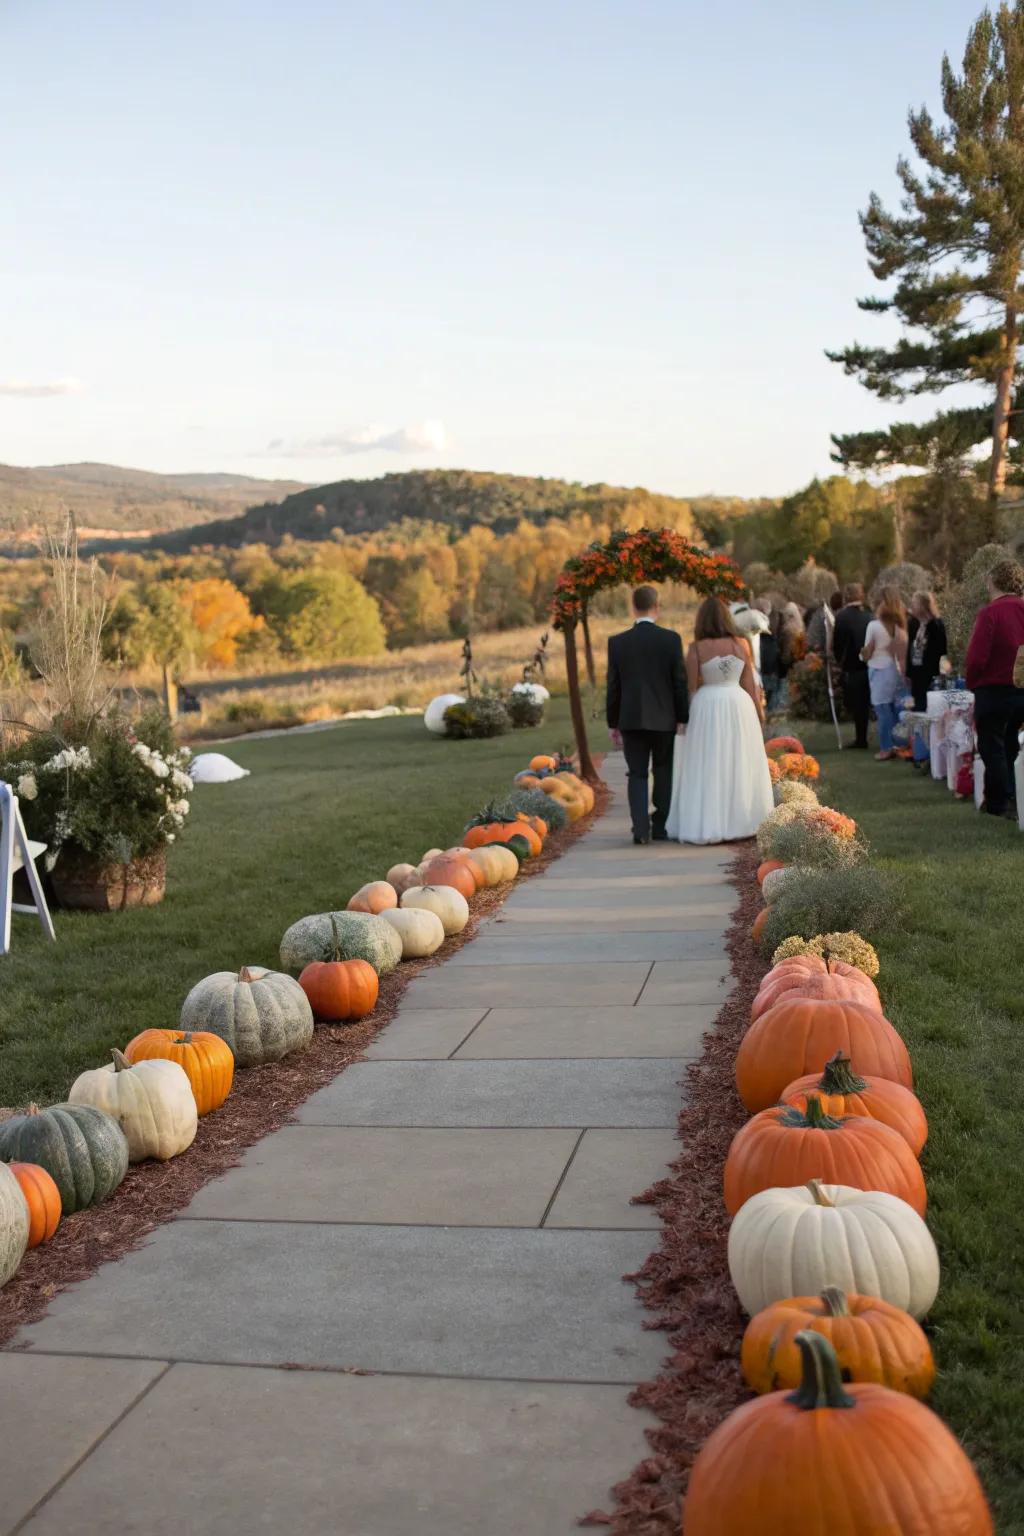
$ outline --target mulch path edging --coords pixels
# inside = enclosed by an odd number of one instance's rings
[[[725,1416],[750,1395],[739,1369],[739,1345],[745,1322],[729,1276],[727,1260],[728,1217],[722,1195],[723,1166],[732,1137],[748,1117],[736,1093],[733,1072],[737,1048],[749,1022],[751,1004],[767,967],[749,938],[751,925],[762,904],[755,876],[759,856],[754,845],[739,850],[728,876],[740,898],[726,942],[735,985],[704,1040],[704,1054],[686,1069],[687,1098],[679,1116],[678,1134],[683,1147],[669,1175],[633,1201],[655,1206],[663,1222],[660,1245],[637,1273],[624,1278],[635,1282],[640,1300],[655,1314],[644,1327],[667,1331],[671,1351],[658,1378],[637,1387],[628,1398],[633,1406],[650,1410],[662,1421],[645,1432],[654,1452],[612,1490],[616,1507],[610,1512],[595,1511],[579,1521],[582,1526],[604,1526],[617,1536],[678,1536],[689,1469],[704,1441]]]
[[[247,1148],[282,1126],[311,1094],[335,1079],[347,1066],[361,1059],[374,1038],[396,1015],[406,986],[419,973],[441,963],[473,937],[482,920],[489,918],[521,881],[540,874],[593,826],[608,807],[610,792],[603,783],[595,787],[595,812],[547,838],[542,853],[524,865],[517,880],[499,889],[479,891],[473,902],[470,922],[463,933],[447,941],[436,957],[402,963],[395,971],[381,978],[378,1004],[370,1018],[348,1025],[318,1024],[309,1050],[284,1060],[238,1072],[228,1099],[219,1110],[200,1119],[196,1139],[186,1153],[165,1163],[147,1161],[131,1166],[123,1183],[106,1204],[65,1217],[53,1239],[26,1254],[19,1269],[0,1293],[0,1346],[23,1326],[42,1318],[53,1298],[68,1286],[90,1276],[102,1264],[137,1248],[147,1235],[186,1206],[201,1187],[235,1165]]]

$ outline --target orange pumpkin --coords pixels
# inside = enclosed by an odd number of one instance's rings
[[[464,836],[464,846],[471,850],[485,846],[489,843],[500,841],[506,841],[509,834],[509,827],[515,824],[495,821],[480,825],[475,825],[467,829]]]
[[[757,882],[759,886],[763,884],[765,877],[770,873],[786,867],[785,862],[777,859],[768,859],[759,864],[756,874]]]
[[[542,782],[536,775],[527,773],[522,775],[517,775],[513,782],[517,788],[528,789],[539,789]]]
[[[742,1371],[749,1386],[760,1394],[799,1387],[802,1373],[800,1352],[794,1337],[803,1329],[813,1330],[830,1340],[845,1381],[873,1382],[920,1399],[926,1398],[936,1375],[932,1351],[922,1328],[907,1312],[879,1298],[849,1293],[830,1285],[817,1297],[793,1297],[773,1303],[751,1318],[744,1335],[741,1352]]]
[[[478,888],[476,872],[466,859],[456,855],[442,855],[421,867],[422,885],[449,886],[459,891],[468,901],[475,895]]]
[[[377,1001],[379,988],[378,975],[369,963],[361,959],[312,962],[305,967],[298,979],[316,1017],[329,1022],[343,1022],[361,1019],[371,1013]]]
[[[735,1062],[736,1083],[743,1103],[751,1113],[778,1103],[781,1093],[789,1083],[806,1074],[823,1071],[828,1060],[838,1051],[849,1056],[858,1072],[883,1077],[911,1088],[913,1081],[909,1055],[901,1037],[879,1011],[862,1003],[848,1000],[817,1000],[786,996],[752,1024],[740,1043]]]
[[[395,909],[399,901],[398,893],[388,881],[380,880],[363,885],[347,902],[347,910],[374,915],[378,915],[384,911]]]
[[[518,812],[516,820],[528,824],[543,842],[549,834],[549,829],[545,820],[539,816],[533,815],[523,812]]]
[[[693,1465],[685,1501],[683,1536],[750,1536],[756,1532],[784,1531],[787,1536],[821,1536],[821,1532],[842,1531],[844,1536],[935,1536],[956,1531],[956,1536],[993,1536],[993,1523],[978,1478],[957,1439],[935,1414],[915,1398],[874,1383],[843,1384],[834,1350],[828,1340],[814,1330],[802,1330],[794,1337],[801,1354],[802,1375],[798,1390],[761,1396],[735,1410],[709,1437]]]
[[[780,977],[766,978],[752,1005],[751,1014],[752,1022],[786,996],[823,1000],[857,1000],[881,1013],[881,1004],[876,990],[869,981],[867,988],[853,978],[835,975],[797,974],[791,973]]]
[[[870,990],[877,996],[877,988],[871,977],[858,967],[841,960],[831,958],[826,960],[815,954],[808,954],[788,958],[777,963],[762,980],[761,986],[764,987],[770,979],[792,974],[805,975],[829,975],[846,977],[860,984],[867,983]]]
[[[868,1117],[888,1126],[903,1136],[915,1155],[919,1156],[927,1140],[928,1126],[924,1109],[916,1095],[907,1087],[880,1077],[863,1078],[852,1071],[849,1057],[838,1051],[827,1063],[822,1073],[813,1073],[795,1080],[781,1094],[781,1103],[800,1109],[805,1109],[809,1094],[819,1096],[824,1113],[834,1117],[852,1116]]]
[[[928,1199],[920,1164],[904,1138],[896,1130],[871,1118],[850,1116],[840,1119],[824,1114],[819,1096],[809,1095],[804,1109],[778,1104],[757,1114],[734,1135],[724,1167],[724,1193],[727,1210],[732,1216],[754,1195],[771,1188],[791,1188],[813,1179],[863,1190],[879,1190],[898,1196],[924,1217]]]
[[[9,1166],[25,1198],[29,1214],[29,1229],[28,1248],[32,1249],[53,1237],[60,1223],[62,1211],[62,1203],[59,1190],[49,1171],[33,1163],[10,1162]]]
[[[792,736],[775,736],[765,742],[765,752],[770,756],[786,753],[804,754],[804,749],[799,739]]]
[[[540,754],[533,757],[529,764],[529,768],[535,772],[539,770],[545,770],[554,771],[558,765],[556,758],[552,756]]]
[[[770,909],[766,906],[757,915],[751,929],[751,936],[752,940],[755,944],[759,942],[770,914]]]
[[[145,1060],[159,1059],[172,1061],[181,1066],[189,1080],[199,1115],[203,1116],[219,1108],[227,1098],[233,1082],[234,1056],[228,1043],[213,1032],[151,1028],[140,1033],[126,1045],[123,1053],[128,1062],[134,1065]]]

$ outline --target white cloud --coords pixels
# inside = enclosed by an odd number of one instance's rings
[[[388,428],[375,424],[314,438],[296,440],[274,439],[268,444],[267,453],[279,457],[347,456],[375,452],[382,452],[406,455],[436,454],[444,451],[447,439],[443,423],[436,419],[430,419],[396,428]]]
[[[41,398],[73,394],[80,392],[82,388],[80,381],[72,376],[47,382],[35,383],[23,380],[0,380],[0,396],[23,398]]]

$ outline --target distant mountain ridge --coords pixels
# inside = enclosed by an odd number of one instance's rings
[[[613,523],[628,512],[652,523],[667,522],[683,530],[693,525],[689,503],[683,498],[663,496],[643,490],[488,472],[448,469],[391,473],[375,479],[346,480],[298,491],[277,502],[254,506],[239,517],[169,534],[152,542],[162,548],[179,550],[194,542],[232,547],[255,542],[276,545],[285,537],[310,540],[371,533],[416,523],[429,524],[458,536],[476,525],[491,528],[497,534],[507,533],[523,521],[541,524],[582,514]]]
[[[0,531],[15,535],[15,542],[31,539],[42,526],[53,522],[67,508],[73,512],[81,528],[137,535],[198,526],[208,522],[232,518],[260,501],[277,500],[306,488],[306,482],[268,479],[222,473],[163,474],[88,462],[37,467],[0,465]]]

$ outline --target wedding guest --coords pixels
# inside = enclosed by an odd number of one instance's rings
[[[1024,567],[1012,560],[1001,561],[991,570],[987,580],[990,602],[977,614],[966,657],[966,682],[974,694],[974,719],[979,751],[985,767],[985,796],[982,809],[993,815],[1006,815],[1015,797],[1013,769],[1018,752],[1018,733],[1024,722],[1024,688],[1014,684],[1015,666],[1020,648],[1024,643]]]
[[[766,712],[771,713],[776,709],[781,684],[779,647],[777,631],[779,625],[773,625],[773,606],[771,598],[766,596],[756,599],[753,606],[766,616],[769,621],[769,628],[760,636],[760,669]]]
[[[843,605],[837,615],[833,636],[833,655],[841,671],[844,705],[854,724],[855,740],[849,745],[858,749],[867,749],[870,708],[870,694],[867,666],[861,655],[871,614],[864,604],[864,589],[860,583],[848,583],[843,591]]]
[[[904,690],[907,659],[907,613],[895,588],[884,588],[874,617],[868,624],[862,655],[868,670],[870,698],[878,724],[880,750],[876,755],[877,761],[886,761],[894,756],[893,733],[897,720],[899,697]]]
[[[939,673],[939,663],[947,651],[947,638],[944,623],[939,615],[933,593],[921,591],[913,594],[907,628],[908,658],[907,675],[914,698],[915,711],[924,712],[927,707],[927,693],[934,679]]]
[[[778,697],[778,707],[784,709],[788,703],[788,674],[794,664],[806,655],[806,637],[803,616],[796,602],[788,601],[782,608],[777,636],[779,663],[780,687]]]

